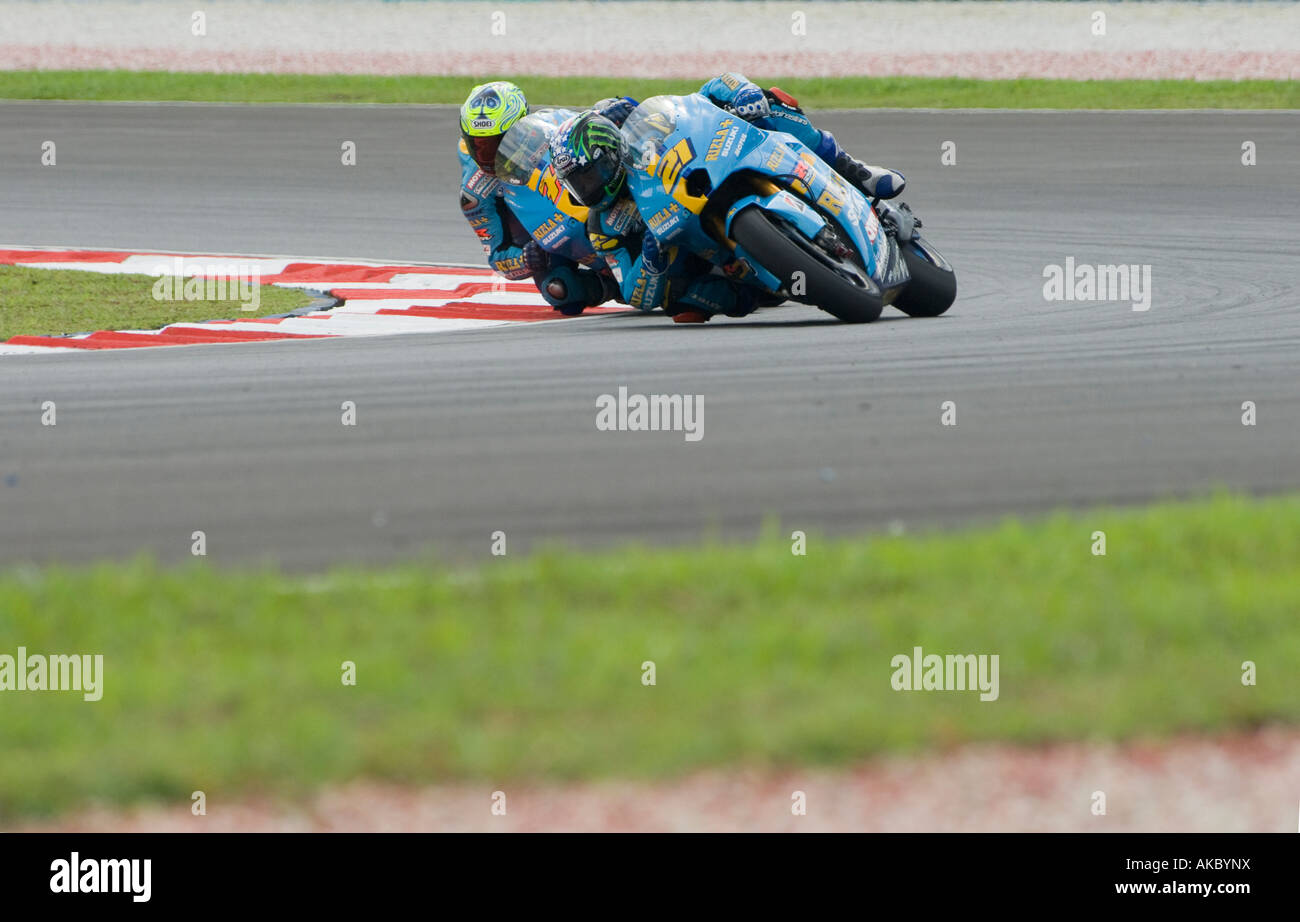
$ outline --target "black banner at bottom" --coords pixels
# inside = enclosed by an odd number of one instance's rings
[[[135,909],[277,907],[331,910],[374,907],[405,897],[428,898],[430,910],[488,899],[483,907],[577,908],[589,901],[603,909],[717,904],[735,908],[794,900],[810,909],[827,901],[849,901],[871,907],[903,900],[918,908],[1017,906],[1070,906],[1100,902],[1186,908],[1193,901],[1222,912],[1258,897],[1274,901],[1296,893],[1297,837],[1281,835],[911,834],[883,835],[602,835],[17,834],[0,836],[0,880],[7,912],[24,906]]]

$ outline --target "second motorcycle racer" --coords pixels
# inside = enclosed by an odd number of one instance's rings
[[[496,155],[506,133],[530,112],[526,97],[517,86],[504,80],[474,86],[460,111],[461,140],[458,148],[461,167],[460,205],[465,218],[483,246],[489,268],[511,281],[532,278],[551,305],[565,314],[580,313],[584,306],[593,306],[611,298],[613,290],[601,277],[569,258],[548,252],[529,232],[507,204],[504,187],[496,175]],[[599,101],[594,108],[625,119],[635,102],[616,98]]]
[[[692,254],[676,247],[662,247],[648,228],[628,190],[626,176],[629,153],[626,139],[614,122],[591,110],[566,120],[551,138],[551,156],[554,172],[574,200],[588,208],[587,231],[593,248],[604,257],[620,286],[624,302],[646,313],[660,307],[678,323],[702,323],[719,313],[742,317],[757,307],[759,291],[723,276],[711,274],[711,265]]]

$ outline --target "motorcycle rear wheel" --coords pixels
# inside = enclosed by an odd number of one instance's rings
[[[861,323],[875,321],[884,309],[880,294],[872,294],[860,280],[870,281],[861,266],[822,250],[793,228],[778,221],[758,206],[750,205],[739,212],[732,221],[730,236],[764,268],[791,287],[797,271],[803,273],[803,294],[791,294],[791,299],[816,306],[845,322]]]

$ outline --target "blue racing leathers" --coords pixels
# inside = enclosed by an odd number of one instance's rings
[[[480,169],[468,152],[467,144],[462,140],[459,146],[461,173],[460,205],[467,221],[482,244],[490,269],[508,279],[516,280],[528,278],[533,274],[523,249],[532,238],[505,204],[500,180],[495,176]]]
[[[631,196],[623,194],[607,210],[589,212],[587,224],[588,237],[595,251],[604,258],[619,286],[623,302],[646,313],[660,307],[671,317],[688,311],[710,316],[718,313],[742,317],[756,307],[756,290],[711,273],[711,264],[676,246],[664,246],[649,232]]]
[[[699,91],[716,105],[765,130],[786,132],[793,135],[803,144],[814,151],[819,157],[833,167],[842,150],[831,133],[816,128],[798,106],[794,98],[776,88],[766,91],[740,74],[724,73],[706,82]]]
[[[905,186],[905,178],[896,171],[858,161],[842,148],[830,132],[816,128],[792,96],[776,87],[764,90],[740,74],[726,73],[707,81],[699,92],[718,106],[765,130],[790,133],[839,173],[871,197],[891,198],[902,192]]]
[[[545,252],[512,213],[504,200],[500,179],[478,167],[462,139],[458,151],[461,169],[460,203],[464,216],[482,245],[490,268],[507,279],[516,280],[534,277],[543,293],[547,293],[546,282],[557,272],[566,279],[573,273],[582,273],[573,261]],[[613,97],[597,102],[592,108],[621,125],[637,103],[629,97]],[[574,288],[591,289],[590,279]]]

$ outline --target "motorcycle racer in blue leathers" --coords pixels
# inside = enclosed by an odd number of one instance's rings
[[[579,313],[583,305],[597,304],[609,297],[609,286],[595,274],[562,257],[544,251],[506,206],[491,163],[502,136],[527,110],[526,100],[517,86],[501,81],[474,88],[461,111],[461,204],[467,220],[483,244],[491,269],[510,279],[533,278],[544,297],[562,313]],[[754,308],[749,290],[714,276],[682,281],[693,261],[688,258],[675,259],[675,252],[659,253],[651,234],[649,264],[643,259],[641,239],[646,232],[634,210],[614,208],[612,197],[593,220],[588,235],[604,247],[603,255],[619,279],[622,301],[649,311],[667,296],[669,278],[678,279],[672,287],[675,296],[664,307],[679,321],[706,319],[715,312],[740,316]],[[861,163],[842,149],[831,133],[815,128],[793,97],[776,87],[764,90],[741,75],[727,72],[706,82],[699,91],[720,107],[761,128],[791,133],[866,194],[888,199],[902,192],[906,181],[899,172]],[[619,127],[637,104],[631,97],[616,97],[598,102],[593,109]]]
[[[703,322],[718,313],[742,317],[756,307],[759,290],[711,273],[711,266],[697,256],[674,246],[665,248],[649,230],[627,188],[628,142],[615,123],[592,110],[570,118],[557,129],[551,139],[552,169],[571,197],[588,209],[587,236],[598,255],[602,255],[620,285],[623,302],[647,313],[659,306],[677,322]]]
[[[741,317],[755,309],[758,295],[754,288],[738,283],[748,269],[741,260],[723,278],[711,273],[708,264],[673,247],[662,247],[633,204],[621,174],[610,181],[609,188],[596,188],[592,164],[581,162],[587,147],[615,156],[614,141],[604,142],[606,132],[597,122],[571,120],[558,130],[551,143],[555,171],[577,201],[584,194],[595,203],[588,220],[588,236],[597,253],[603,255],[619,282],[624,302],[645,312],[660,307],[677,322],[699,323],[719,313]],[[870,197],[890,198],[902,192],[906,181],[899,172],[862,163],[843,150],[831,133],[815,128],[790,95],[775,87],[765,91],[739,74],[725,73],[706,82],[699,92],[716,105],[762,129],[790,133]],[[610,127],[621,127],[632,107],[609,112]]]
[[[504,81],[499,81],[474,87],[461,109],[459,155],[461,170],[460,205],[467,221],[483,245],[490,268],[508,279],[528,279],[541,265],[542,254],[539,247],[527,248],[530,237],[502,202],[502,191],[494,171],[495,153],[505,132],[528,111],[527,100],[517,86]]]
[[[901,173],[881,167],[868,165],[850,156],[838,143],[830,132],[815,128],[793,97],[776,86],[765,91],[742,75],[728,72],[720,75],[703,84],[699,92],[719,107],[764,130],[786,132],[794,136],[846,179],[858,187],[869,197],[892,198],[904,191],[905,180]]]
[[[490,269],[509,280],[533,279],[548,302],[565,314],[580,313],[583,307],[601,303],[611,297],[610,287],[597,274],[566,258],[547,252],[528,232],[506,204],[501,183],[495,174],[495,155],[505,133],[529,111],[525,96],[518,87],[503,80],[474,87],[461,110],[459,156],[461,171],[460,204],[466,220],[482,244]],[[616,98],[599,101],[595,108],[625,118],[636,103]]]

